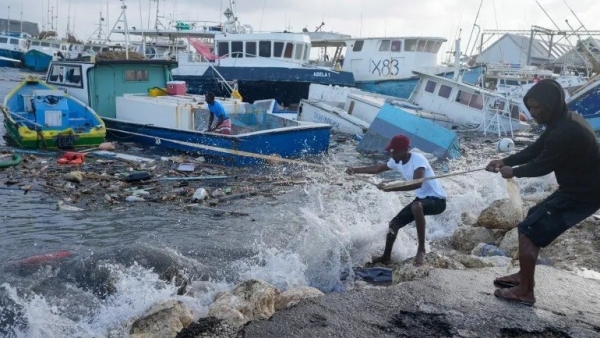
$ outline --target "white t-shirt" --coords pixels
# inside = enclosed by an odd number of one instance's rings
[[[435,174],[427,159],[420,153],[411,153],[411,156],[409,160],[405,165],[400,160],[397,164],[393,158],[388,161],[387,165],[391,170],[395,170],[400,172],[406,180],[414,180],[414,171],[419,168],[425,168],[425,177],[433,177]],[[416,196],[419,198],[434,197],[446,199],[446,194],[438,179],[433,179],[431,180],[425,180],[420,188],[415,190]]]

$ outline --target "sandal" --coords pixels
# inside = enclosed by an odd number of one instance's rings
[[[521,283],[511,275],[508,276],[500,277],[494,280],[493,283],[496,287],[501,288],[510,288],[518,286]],[[501,279],[506,279],[504,280],[499,280]]]
[[[535,298],[532,300],[521,299],[516,295],[509,289],[498,289],[493,293],[496,297],[505,301],[511,302],[523,305],[529,306],[533,306],[535,303]]]

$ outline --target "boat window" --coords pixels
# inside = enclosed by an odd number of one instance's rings
[[[9,38],[4,37],[0,37],[0,43],[7,43],[8,39]]]
[[[41,42],[40,45],[44,47],[49,47],[50,45],[50,43],[46,42]]]
[[[416,49],[417,44],[417,40],[415,39],[406,39],[405,42],[404,50],[410,52],[415,51]]]
[[[379,47],[379,51],[390,51],[390,40],[382,40]]]
[[[425,45],[425,52],[431,53],[435,44],[435,41],[428,40]]]
[[[310,45],[305,45],[304,53],[304,57],[303,59],[308,62],[309,60],[311,45],[309,44]]]
[[[271,56],[271,41],[260,41],[259,44],[259,56],[262,57],[266,57],[270,58]]]
[[[425,91],[431,93],[433,93],[435,90],[436,86],[436,82],[432,81],[433,80],[428,80],[425,86]]]
[[[519,119],[520,117],[520,111],[518,106],[516,105],[511,104],[510,106],[509,104],[510,110],[510,114],[511,118],[515,119]]]
[[[219,42],[218,45],[218,56],[224,56],[229,54],[229,42]]]
[[[506,80],[506,84],[509,85],[513,85],[517,86],[520,85],[518,80]]]
[[[252,41],[253,42],[246,42],[246,47],[245,56],[248,57],[256,57],[256,42]]]
[[[304,45],[302,44],[296,44],[295,56],[293,57],[296,59],[302,59],[303,53],[303,49]]]
[[[422,52],[425,51],[425,45],[427,41],[425,40],[418,40],[417,50],[418,52]]]
[[[237,58],[242,58],[243,56],[243,42],[239,41],[234,41],[232,42],[231,43],[231,51],[232,57]]]
[[[40,42],[38,41],[34,41],[36,42],[32,42],[31,45],[35,46],[39,46],[40,44]]]
[[[10,44],[14,45],[18,45],[18,40],[16,39],[10,39]]]
[[[483,97],[479,94],[473,94],[471,100],[469,104],[470,107],[477,109],[482,109],[483,107]]]
[[[273,53],[273,57],[281,57],[282,55],[284,44],[283,42],[274,42]]]
[[[451,93],[452,89],[450,86],[444,85],[442,84],[438,92],[438,96],[446,98],[449,98]]]
[[[364,40],[358,40],[354,42],[353,51],[356,52],[360,52],[362,49],[364,44]]]
[[[284,56],[286,58],[292,58],[293,54],[293,51],[294,45],[295,44],[287,42],[285,47]]]
[[[391,46],[391,51],[394,52],[399,52],[401,51],[402,41],[400,40],[393,40]]]
[[[146,70],[125,70],[124,75],[124,79],[126,82],[141,81],[148,81],[148,71]]]
[[[76,65],[67,65],[63,66],[52,66],[52,67],[49,73],[48,82],[58,84],[65,86],[76,87],[82,88],[82,78],[81,67]]]
[[[439,41],[437,41],[434,46],[431,52],[434,53],[438,53],[439,50],[443,42]]]
[[[459,89],[457,96],[456,102],[458,102],[465,105],[469,105],[472,95],[472,93],[467,92],[460,90]]]
[[[60,45],[58,44],[51,44],[52,49],[53,48],[57,48],[56,49],[60,48]]]
[[[59,75],[62,75],[62,68],[64,67],[56,66],[52,66],[50,71],[49,74],[48,82],[53,82],[62,83],[62,77]]]

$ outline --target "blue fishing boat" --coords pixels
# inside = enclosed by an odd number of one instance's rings
[[[29,35],[25,33],[11,32],[5,33],[0,33],[0,67],[20,67],[22,58],[24,54],[27,49],[27,38]]]
[[[8,135],[19,147],[33,149],[41,148],[46,149],[55,149],[60,148],[65,149],[94,146],[103,142],[106,134],[106,130],[104,124],[100,118],[89,106],[65,93],[35,78],[28,78],[23,81],[7,95],[1,108],[4,118],[4,124]]]
[[[257,111],[256,106],[234,98],[217,98],[228,113],[232,122],[232,134],[226,135],[206,131],[209,112],[203,95],[186,94],[179,81],[174,81],[170,70],[177,66],[177,62],[165,60],[115,60],[107,61],[97,60],[93,62],[52,61],[46,80],[88,104],[104,119],[109,136],[169,149],[200,154],[210,162],[236,166],[263,164],[265,159],[300,157],[328,152],[331,125],[292,121],[264,111]],[[176,85],[180,86],[175,92],[167,89]]]
[[[600,76],[591,79],[584,85],[576,91],[568,98],[567,103],[569,110],[581,114],[590,124],[595,131],[600,131]]]

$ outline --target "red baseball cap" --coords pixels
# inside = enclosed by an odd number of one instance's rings
[[[402,150],[407,150],[410,146],[410,142],[409,138],[403,135],[397,135],[393,137],[388,145],[385,149],[385,151]]]

